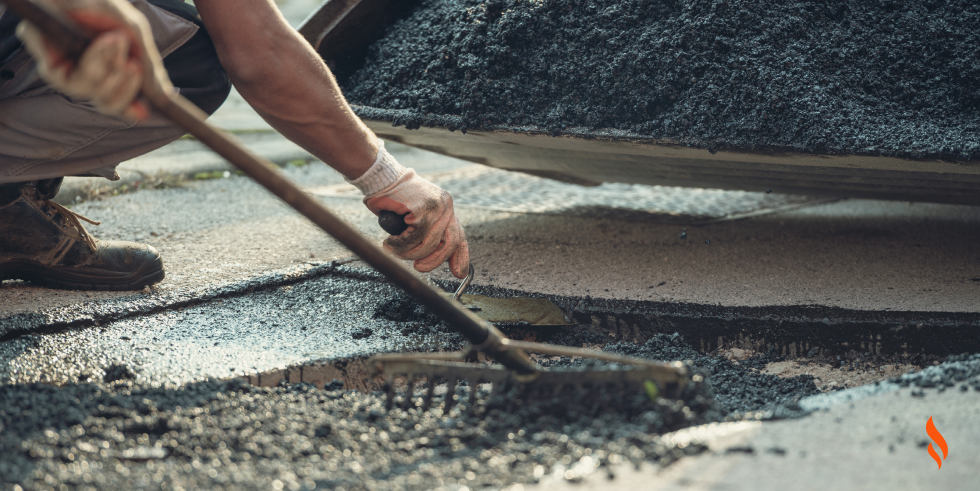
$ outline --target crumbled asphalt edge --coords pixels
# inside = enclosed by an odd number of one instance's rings
[[[747,339],[763,346],[755,349],[767,353],[774,350],[782,356],[832,362],[844,366],[863,362],[928,364],[962,352],[980,352],[980,319],[973,313],[894,311],[864,311],[813,305],[751,307],[735,307],[671,302],[627,300],[549,295],[487,285],[471,285],[466,292],[497,297],[520,297],[545,298],[551,301],[576,322],[576,326],[557,329],[499,326],[508,334],[518,338],[530,337],[539,341],[573,346],[606,344],[626,340],[636,344],[643,344],[654,335],[679,333],[699,351],[707,353],[720,348],[736,346]],[[459,282],[436,280],[437,284],[446,291],[455,291]],[[725,346],[718,346],[719,337],[725,341]]]
[[[627,324],[636,324],[639,336],[630,340],[643,343],[653,333],[680,333],[704,352],[718,347],[709,345],[720,336],[731,339],[752,335],[774,345],[785,347],[788,343],[806,341],[798,356],[844,356],[855,347],[842,348],[841,344],[846,341],[860,350],[861,336],[883,343],[879,350],[890,357],[908,345],[921,350],[900,361],[921,364],[949,356],[948,346],[954,345],[963,351],[980,352],[980,319],[968,313],[924,312],[867,312],[820,306],[732,307],[679,303],[558,296],[483,285],[472,285],[468,292],[492,296],[548,298],[574,319],[579,326],[558,332],[536,330],[532,334],[542,341],[580,346],[582,342],[597,344],[617,341],[607,334]],[[331,263],[316,262],[221,286],[133,295],[0,318],[0,342],[30,334],[100,326],[119,320],[202,304],[329,276],[368,281],[385,281],[382,275],[371,269]],[[459,282],[436,280],[436,284],[447,291],[454,291]],[[397,301],[414,309],[416,304],[404,295]],[[425,315],[416,319],[418,325],[435,320]],[[513,327],[506,332],[522,334]],[[809,353],[817,346],[819,353]],[[400,313],[391,319],[400,320]]]
[[[385,412],[382,394],[318,389],[305,383],[260,389],[236,380],[225,382],[209,381],[178,387],[142,387],[125,381],[114,384],[75,384],[60,389],[44,385],[0,386],[0,481],[20,483],[29,489],[56,489],[63,484],[73,488],[114,489],[214,489],[220,486],[239,489],[450,489],[532,482],[554,473],[574,481],[597,467],[627,461],[667,464],[681,457],[705,450],[703,443],[677,446],[659,436],[666,431],[704,422],[703,414],[673,401],[646,402],[649,408],[630,422],[613,411],[594,417],[540,414],[540,405],[527,403],[515,408],[488,406],[486,413],[473,413],[462,402],[444,413],[442,406],[428,411],[393,409]],[[468,387],[460,387],[456,394],[465,402]]]
[[[820,393],[811,374],[785,378],[759,372],[769,363],[782,360],[782,356],[775,353],[762,354],[738,362],[699,353],[679,334],[656,334],[644,344],[624,343],[606,344],[602,351],[659,361],[683,361],[688,364],[693,373],[702,375],[706,379],[708,396],[712,399],[714,410],[730,419],[738,420],[747,417],[754,419],[781,419],[805,416],[809,412],[799,407],[798,403],[802,398]],[[581,363],[564,360],[554,366],[573,365]]]
[[[959,386],[959,390],[966,391],[971,387],[980,393],[980,353],[976,354],[963,353],[963,354],[949,356],[943,363],[929,367],[917,372],[901,375],[887,381],[902,387],[935,388],[940,392]]]
[[[347,96],[361,117],[387,119],[411,129],[430,124],[457,129],[491,129],[504,126],[560,133],[569,130],[660,138],[708,149],[765,149],[973,160],[980,156],[980,31],[980,6],[970,0],[848,2],[844,1],[654,0],[423,0],[409,16],[393,24],[359,62],[339,60],[336,71]]]
[[[798,404],[807,411],[823,410],[847,402],[853,402],[864,398],[905,388],[913,388],[909,393],[912,397],[924,397],[928,394],[924,389],[935,389],[940,393],[958,386],[960,392],[967,392],[971,387],[980,393],[980,354],[963,353],[946,357],[945,361],[927,367],[921,370],[870,384],[833,392],[829,392],[804,398]]]

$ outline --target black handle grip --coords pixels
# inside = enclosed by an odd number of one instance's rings
[[[381,228],[391,235],[399,235],[405,231],[409,226],[404,220],[405,215],[400,215],[392,211],[383,210],[379,212],[378,222]]]

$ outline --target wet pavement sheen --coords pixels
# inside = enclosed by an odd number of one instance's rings
[[[401,323],[374,317],[374,312],[397,293],[393,286],[377,280],[360,280],[342,277],[321,277],[304,282],[274,287],[247,295],[214,299],[206,303],[141,315],[82,329],[66,329],[56,333],[25,336],[0,344],[0,383],[24,383],[41,382],[59,384],[101,380],[111,365],[124,365],[134,372],[136,381],[155,384],[188,382],[255,374],[319,360],[361,357],[380,352],[458,349],[463,338],[427,325]]]

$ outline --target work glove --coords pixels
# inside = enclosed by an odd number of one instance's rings
[[[453,275],[461,279],[467,275],[469,267],[469,255],[467,242],[463,229],[455,215],[452,198],[449,193],[416,174],[414,170],[403,167],[385,150],[383,142],[379,140],[379,151],[375,162],[361,177],[347,181],[354,185],[365,195],[364,203],[376,216],[385,209],[403,216],[408,228],[399,235],[388,237],[384,242],[383,247],[400,259],[413,260],[415,269],[421,272],[429,272],[448,260]]]
[[[162,59],[152,38],[151,28],[144,15],[124,0],[42,0],[48,5],[63,12],[83,28],[95,34],[95,38],[78,61],[66,59],[61,51],[49,43],[35,26],[26,20],[18,26],[18,34],[27,49],[37,62],[39,75],[54,89],[76,100],[88,101],[102,113],[138,121],[146,119],[150,113],[145,101],[137,100],[141,90],[148,97],[158,97],[163,94],[168,95],[174,90],[163,66]]]

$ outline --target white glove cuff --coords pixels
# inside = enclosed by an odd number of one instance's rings
[[[383,190],[395,182],[409,170],[398,163],[396,159],[385,150],[383,140],[378,140],[379,148],[375,163],[360,177],[354,180],[346,179],[347,182],[355,186],[366,196],[370,196]]]

